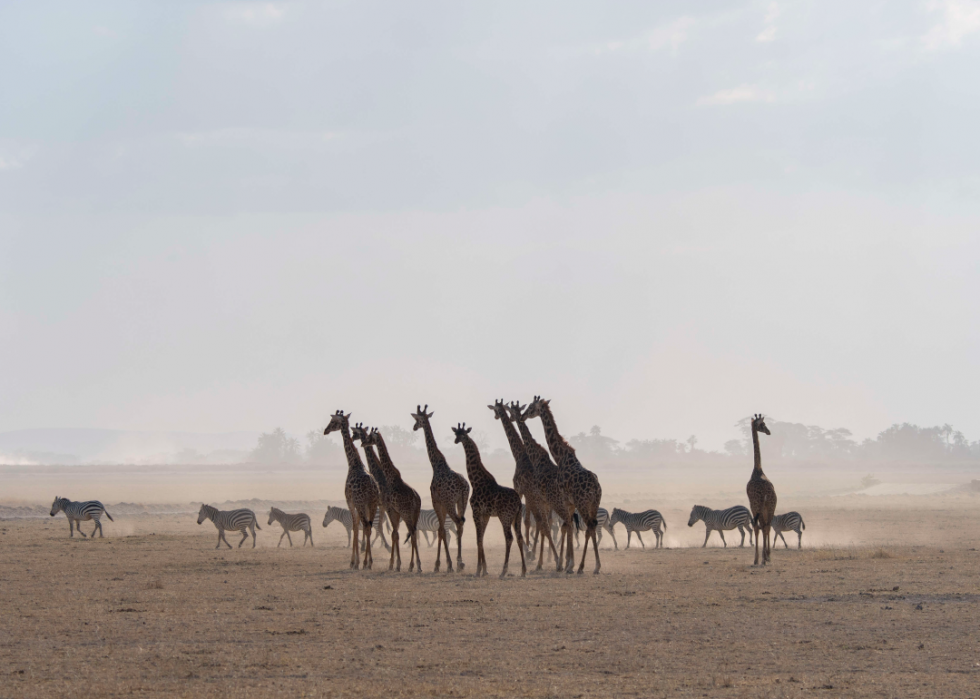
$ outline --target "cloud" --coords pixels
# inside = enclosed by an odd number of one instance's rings
[[[286,12],[285,3],[268,3],[250,2],[248,3],[234,3],[225,8],[224,15],[230,20],[260,26],[275,23],[282,19]]]
[[[174,135],[186,147],[203,146],[269,146],[282,148],[305,147],[334,140],[341,136],[340,132],[322,131],[298,131],[269,129],[237,128],[233,127],[205,131],[187,132],[179,132]]]
[[[595,55],[620,51],[657,51],[668,50],[672,56],[676,55],[680,46],[688,39],[690,29],[696,22],[694,18],[685,16],[656,27],[652,30],[638,37],[628,40],[619,40],[607,42],[593,49]]]
[[[940,22],[932,27],[922,38],[922,44],[927,51],[958,47],[966,36],[980,31],[980,0],[946,0],[934,1],[927,4],[929,10],[942,13],[942,18]]]
[[[776,21],[780,14],[780,9],[777,2],[773,2],[769,5],[764,22],[764,28],[756,37],[756,41],[764,43],[772,42],[775,38],[777,30]]]
[[[745,102],[775,102],[775,96],[772,92],[754,85],[743,85],[737,87],[718,91],[712,95],[699,98],[696,103],[697,106],[722,106]]]

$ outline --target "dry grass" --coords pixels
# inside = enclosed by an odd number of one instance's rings
[[[426,574],[387,573],[387,555],[378,553],[374,572],[349,572],[342,532],[316,533],[318,548],[275,548],[278,532],[261,531],[259,549],[214,550],[215,529],[193,525],[193,516],[148,516],[132,520],[133,536],[117,537],[106,523],[107,539],[69,540],[63,519],[6,521],[0,556],[0,696],[78,696],[336,696],[571,697],[586,696],[797,697],[814,691],[819,696],[975,697],[980,675],[975,633],[980,621],[980,556],[969,536],[976,529],[974,512],[930,512],[930,521],[944,532],[943,547],[902,546],[887,535],[908,513],[848,522],[888,544],[795,550],[775,549],[771,568],[753,568],[751,549],[728,548],[603,551],[603,574],[565,577],[544,572],[520,577],[475,579],[470,574],[431,574],[435,549],[421,548]],[[499,571],[503,556],[499,540],[489,541],[490,571]],[[819,513],[810,513],[807,526],[818,530]],[[476,553],[463,550],[472,568]]]

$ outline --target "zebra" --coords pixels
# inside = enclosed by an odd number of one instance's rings
[[[268,525],[271,526],[274,521],[278,521],[283,529],[283,533],[280,538],[277,548],[281,545],[281,541],[283,537],[288,537],[291,548],[292,546],[290,531],[304,531],[304,536],[303,547],[308,537],[312,548],[313,546],[310,516],[304,513],[292,514],[286,513],[276,507],[272,507],[270,511]]]
[[[421,509],[420,513],[417,528],[423,535],[427,543],[430,548],[436,540],[438,535],[438,519],[434,509]],[[451,537],[450,532],[456,533],[455,524],[447,517],[445,523],[447,542],[448,546],[451,542]],[[429,533],[433,534],[432,540],[429,539]]]
[[[777,535],[784,541],[787,549],[788,545],[782,533],[784,531],[795,531],[798,535],[798,548],[802,549],[802,530],[805,530],[805,524],[801,516],[795,511],[775,516],[772,521],[772,526],[774,534],[774,542]]]
[[[736,506],[723,510],[713,510],[704,506],[695,505],[692,510],[688,524],[689,528],[702,519],[706,526],[706,536],[702,548],[706,546],[712,530],[718,530],[726,548],[727,546],[723,531],[737,528],[742,536],[740,547],[744,547],[746,529],[749,536],[749,546],[753,545],[753,525],[751,513],[745,506]]]
[[[618,542],[615,537],[614,527],[610,525],[610,517],[609,512],[605,508],[599,507],[597,510],[597,543],[601,543],[603,530],[607,531],[613,539],[615,550],[618,550]],[[583,528],[580,515],[576,509],[573,518],[575,526],[575,545],[577,549],[579,545],[579,535]],[[555,513],[552,513],[552,526],[553,538],[559,538],[560,520]]]
[[[228,511],[221,511],[207,504],[202,504],[197,521],[199,525],[206,519],[210,519],[218,531],[218,543],[215,549],[219,548],[222,541],[230,548],[232,548],[225,537],[224,531],[240,531],[243,535],[238,547],[239,549],[248,537],[248,530],[250,530],[253,540],[253,549],[256,544],[256,529],[261,530],[254,512],[249,509],[240,509]]]
[[[322,522],[322,527],[327,527],[331,522],[335,521],[339,522],[345,527],[348,538],[348,546],[351,542],[352,530],[353,523],[349,509],[344,508],[329,506]],[[390,552],[391,548],[385,537],[382,523],[387,526],[389,532],[392,530],[386,514],[378,506],[373,523],[374,536],[372,540],[372,545],[379,535],[386,550]],[[363,551],[366,547],[366,542],[362,540],[361,547]]]
[[[97,529],[100,538],[104,538],[100,517],[104,513],[110,521],[114,521],[101,502],[95,501],[78,502],[56,496],[49,515],[53,517],[60,511],[64,511],[69,524],[71,537],[73,538],[75,527],[82,537],[86,538],[80,527],[81,521],[93,520],[95,524],[92,534],[93,538]]]
[[[640,535],[641,531],[653,530],[656,537],[656,548],[662,548],[662,540],[667,527],[666,523],[661,514],[655,510],[649,510],[639,513],[631,513],[615,507],[609,522],[610,529],[617,523],[622,523],[626,527],[628,536],[627,550],[630,546],[632,533],[636,532],[641,545],[646,548]],[[660,530],[663,524],[663,531]]]

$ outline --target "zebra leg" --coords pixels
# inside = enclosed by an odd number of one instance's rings
[[[788,544],[786,541],[782,531],[779,531],[774,534],[774,541],[776,540],[776,536],[783,540],[785,549],[788,549]]]
[[[277,549],[278,548],[281,546],[281,542],[282,540],[286,535],[286,531],[284,530],[277,545]]]
[[[741,539],[740,548],[744,547],[745,531],[740,523],[737,527],[737,528],[741,535]]]
[[[284,532],[289,542],[290,547],[294,546],[293,545],[291,539],[291,535],[288,529],[287,528]],[[280,544],[281,542],[282,536],[280,539]]]
[[[233,548],[227,540],[224,529],[219,529],[219,543],[217,548],[220,548],[220,544],[222,539],[229,549]]]
[[[609,527],[608,531],[614,542],[614,546],[616,551],[618,551],[618,543],[615,536],[615,532],[613,527]]]
[[[798,537],[799,537],[798,544],[798,549],[802,549],[802,531],[798,530],[797,529]]]
[[[81,521],[83,520],[77,519],[75,521],[77,531],[83,538],[87,538],[87,536],[81,529]]]
[[[640,542],[643,549],[645,549],[645,544],[642,540],[640,531],[638,530],[636,531],[638,539]],[[588,543],[588,540],[585,542]]]
[[[94,519],[95,525],[93,529],[92,537],[94,538],[96,530],[98,530],[100,539],[105,537],[103,535],[101,523],[99,519]]]
[[[630,548],[632,531],[631,529],[627,528],[628,538],[627,549]]]
[[[706,534],[704,542],[701,548],[705,548],[709,539],[711,531],[713,531],[708,527],[706,527]]]
[[[719,529],[719,533],[721,537],[725,548],[727,548],[727,541],[725,540],[724,531]]]
[[[242,544],[246,541],[248,537],[248,533],[247,528],[243,528],[241,531],[242,534],[242,538],[239,543],[238,548],[240,548]]]

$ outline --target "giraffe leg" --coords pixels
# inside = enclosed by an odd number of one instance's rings
[[[541,539],[540,546],[540,555],[536,570],[541,570],[543,566],[543,562],[545,549],[544,545],[546,539],[550,547],[551,551],[555,558],[555,560],[559,560],[559,555],[554,543],[551,532],[549,527],[539,527],[539,534]]]
[[[596,552],[597,566],[596,572],[598,572],[598,552],[596,547],[595,549],[595,527],[589,524],[586,529],[586,533],[584,539],[584,543],[582,547],[582,557],[580,565],[577,572],[578,574],[582,574],[584,570],[584,565],[590,541],[591,541]]]
[[[400,572],[401,562],[399,540],[399,534],[400,516],[396,511],[392,511],[388,516],[392,528],[391,535],[391,544],[389,566],[389,572],[393,569],[397,557],[397,565],[396,572]]]
[[[599,574],[601,567],[601,561],[600,563],[598,544],[596,534],[596,529],[594,526],[592,529],[593,549],[596,562],[596,566],[594,570],[594,574],[597,575]],[[583,563],[584,561],[584,554],[583,556]]]
[[[759,538],[759,532],[760,530],[757,525],[753,522],[753,529],[755,533],[755,554],[754,565],[758,566],[760,563]]]
[[[514,538],[511,528],[512,524],[517,531],[519,536],[521,536],[520,532],[521,524],[519,509],[517,515],[511,522],[506,522],[502,519],[502,525],[504,533],[505,543],[505,559],[500,577],[502,579],[506,577],[508,568],[510,554]]]
[[[770,525],[767,524],[764,529],[764,562],[767,564],[771,562],[770,528]]]
[[[453,572],[453,567],[451,555],[449,548],[449,544],[448,533],[445,526],[447,520],[443,519],[441,524],[440,535],[444,549],[445,549],[447,560],[447,572]],[[436,572],[438,572],[438,555],[437,560]]]
[[[475,576],[480,577],[487,574],[484,547],[484,536],[487,523],[486,519],[475,512],[473,514],[474,525],[476,529],[476,533],[478,552],[478,561]]]
[[[463,571],[465,567],[462,557],[462,549],[463,529],[465,521],[462,516],[458,516],[458,521],[453,520],[456,527],[457,535],[457,567],[459,571]]]
[[[364,537],[367,543],[364,559],[363,569],[368,570],[372,569],[373,565],[373,557],[371,537],[374,517],[373,516],[361,522],[364,529]],[[379,523],[379,529],[383,528]]]
[[[359,544],[360,524],[360,518],[353,509],[351,509],[352,519],[352,552],[350,568],[354,570],[358,570],[360,566],[360,548]]]

